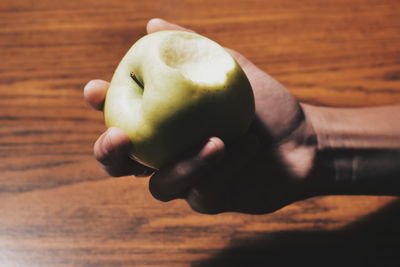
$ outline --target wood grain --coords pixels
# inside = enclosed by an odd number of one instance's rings
[[[291,266],[295,263],[300,266],[400,266],[396,253],[400,247],[398,225],[400,221],[398,199],[389,197],[323,197],[300,202],[269,215],[253,216],[229,213],[213,216],[196,214],[182,202],[161,203],[151,198],[147,188],[147,179],[111,179],[101,169],[92,157],[92,145],[104,128],[102,115],[89,109],[82,100],[82,88],[89,79],[109,79],[122,56],[135,40],[144,34],[146,21],[153,17],[162,17],[198,31],[228,47],[238,50],[288,87],[302,102],[333,106],[358,106],[400,103],[400,2],[392,0],[358,0],[298,1],[294,0],[246,1],[212,0],[95,1],[1,0],[0,8],[0,266]]]

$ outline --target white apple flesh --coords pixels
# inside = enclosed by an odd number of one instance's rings
[[[107,93],[104,110],[106,125],[110,127],[114,126],[123,129],[133,143],[132,157],[143,164],[155,168],[159,168],[180,156],[184,152],[206,141],[208,137],[217,136],[227,143],[245,134],[254,116],[254,99],[250,84],[241,68],[228,52],[215,42],[198,34],[181,31],[159,31],[145,36],[136,42],[126,54],[117,68],[112,79]]]

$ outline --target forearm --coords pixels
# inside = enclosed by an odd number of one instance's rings
[[[320,194],[371,194],[400,195],[400,106],[371,107],[367,108],[329,108],[303,105],[304,110],[314,129],[317,140],[317,151],[315,160],[316,172],[322,177],[318,178]]]

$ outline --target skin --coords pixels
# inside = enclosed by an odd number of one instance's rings
[[[110,128],[98,138],[94,146],[94,155],[111,176],[133,175],[138,177],[151,175],[149,183],[149,189],[153,196],[162,201],[168,201],[180,198],[185,200],[197,212],[212,214],[230,211],[254,214],[260,214],[272,212],[288,204],[314,196],[330,194],[398,194],[400,171],[400,128],[400,106],[377,108],[355,109],[332,109],[300,104],[286,88],[237,52],[227,48],[241,66],[250,81],[255,97],[256,117],[247,134],[242,138],[229,144],[216,137],[212,137],[192,150],[185,153],[171,164],[158,170],[149,169],[130,159],[128,155],[132,146],[126,134],[120,128]],[[85,99],[89,105],[101,111],[109,83],[101,80],[93,80],[86,85],[84,91]],[[151,19],[147,25],[147,33],[163,30],[189,30],[160,19]],[[378,168],[382,161],[386,164],[384,168]]]

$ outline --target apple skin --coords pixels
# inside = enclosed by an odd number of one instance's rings
[[[107,127],[118,127],[124,130],[133,144],[132,158],[147,166],[157,169],[174,160],[185,152],[206,141],[208,137],[215,136],[219,137],[227,143],[245,134],[254,117],[255,107],[253,94],[249,81],[241,68],[228,52],[214,41],[195,33],[180,31],[161,31],[144,36],[138,40],[125,55],[116,70],[111,81],[106,97],[104,109],[105,120]]]

